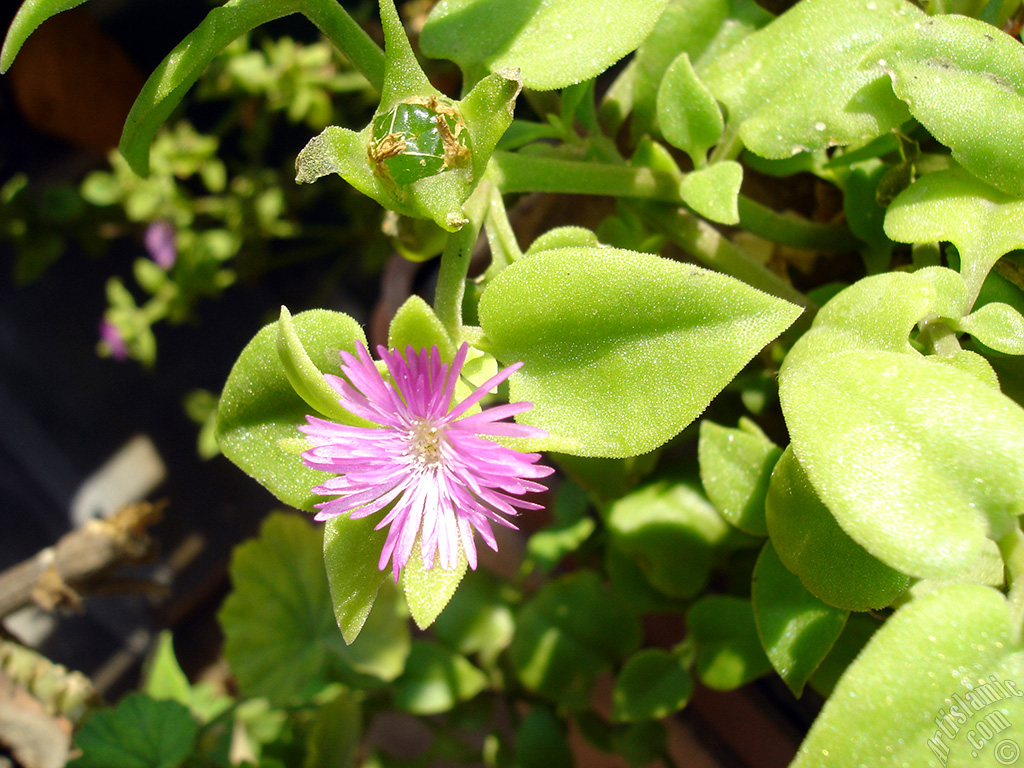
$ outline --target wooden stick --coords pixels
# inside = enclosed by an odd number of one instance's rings
[[[65,535],[53,546],[45,549],[31,558],[0,573],[0,619],[33,602],[47,610],[59,607],[81,609],[81,599],[77,590],[114,565],[143,559],[151,553],[152,542],[145,531],[162,517],[164,503],[156,504],[143,502],[126,506],[110,518],[91,520],[81,528]]]

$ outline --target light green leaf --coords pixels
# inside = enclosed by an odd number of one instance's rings
[[[842,632],[830,651],[811,676],[809,684],[824,697],[830,696],[842,675],[859,654],[875,632],[883,624],[880,619],[866,613],[851,613]]]
[[[553,520],[551,524],[530,536],[527,545],[528,556],[543,572],[549,572],[562,558],[578,549],[581,544],[589,538],[596,528],[594,518],[588,515],[589,503],[586,493],[579,485],[568,480],[561,485],[552,508]]]
[[[0,55],[0,75],[7,72],[25,41],[43,22],[54,15],[82,4],[87,0],[24,0],[17,12],[6,35]]]
[[[534,441],[534,447],[585,456],[624,457],[647,452],[667,441],[692,421],[757,352],[793,322],[801,308],[758,291],[728,276],[651,255],[607,248],[564,248],[537,253],[508,266],[484,289],[479,308],[480,321],[497,357],[506,362],[524,361],[524,367],[510,379],[510,399],[535,403],[519,420],[548,430],[549,437]]]
[[[538,236],[530,245],[526,252],[527,256],[541,251],[565,247],[597,247],[599,243],[597,235],[591,230],[576,226],[563,226],[548,231]]]
[[[969,333],[976,339],[987,347],[1006,354],[1020,355],[1024,353],[1024,316],[1011,306],[1001,303],[989,303],[957,322],[954,326],[957,330]]]
[[[486,0],[442,0],[433,9],[422,29],[421,48],[428,57],[454,60],[472,81],[486,71],[494,72],[504,68],[517,68],[521,71],[524,85],[535,90],[548,90],[565,87],[595,77],[638,46],[654,26],[668,0],[624,0],[612,7],[601,0],[549,0],[545,2],[490,2]]]
[[[393,597],[373,613],[377,618],[354,646],[346,646],[332,616],[330,594],[321,559],[321,532],[299,517],[280,513],[269,516],[262,527],[260,538],[237,547],[230,564],[233,590],[218,613],[225,636],[224,652],[245,694],[266,697],[276,703],[307,702],[334,680],[365,674],[388,680],[400,674],[409,642],[404,616],[396,610]]]
[[[432,624],[448,603],[460,584],[469,567],[464,552],[460,544],[458,564],[452,569],[444,569],[437,563],[438,555],[432,568],[426,568],[422,558],[422,551],[419,543],[414,543],[413,550],[408,562],[402,571],[400,578],[406,601],[412,617],[420,629],[424,629]]]
[[[516,631],[510,649],[510,656],[521,681],[530,689],[573,709],[588,707],[591,688],[598,674],[637,648],[641,639],[639,622],[599,580],[595,572],[583,570],[549,583],[523,605],[518,617]]]
[[[312,494],[309,489],[325,480],[325,473],[304,467],[298,455],[284,451],[278,445],[279,441],[302,437],[297,428],[305,422],[312,409],[294,392],[277,351],[278,324],[274,322],[263,328],[244,349],[233,367],[223,390],[217,414],[217,438],[222,451],[232,461],[285,503],[308,511],[323,498]],[[341,348],[354,353],[356,341],[366,342],[361,327],[347,315],[325,310],[312,310],[295,316],[293,322],[297,336],[313,364],[322,371],[339,371]]]
[[[469,573],[447,607],[434,624],[434,632],[439,639],[458,652],[466,655],[479,653],[484,664],[494,660],[511,642],[515,626],[513,613],[507,601],[503,596],[501,582],[484,570],[477,570]]]
[[[876,633],[840,680],[802,745],[792,768],[842,768],[867,765],[883,768],[912,765],[961,767],[1004,764],[1024,736],[1024,686],[1024,652],[1015,638],[1016,628],[1003,596],[994,589],[976,585],[952,585],[916,598],[897,612]]]
[[[711,569],[721,554],[721,548],[732,531],[718,512],[698,491],[684,483],[663,480],[643,487],[612,504],[605,522],[613,545],[636,561],[647,580],[660,591],[673,598],[693,598],[705,584]]]
[[[941,579],[968,579],[997,584],[1002,574],[994,543],[1024,510],[1024,456],[1018,448],[1024,441],[1024,410],[985,381],[944,362],[941,357],[923,357],[910,346],[906,334],[916,321],[949,305],[950,287],[943,284],[950,271],[934,268],[907,275],[890,274],[867,278],[837,295],[821,310],[811,331],[794,346],[780,370],[780,397],[795,452],[814,489],[846,533],[882,562],[911,576]]]
[[[81,730],[75,737],[75,744],[84,754],[67,764],[72,768],[176,768],[182,764],[192,751],[199,727],[185,706],[173,701],[157,701],[141,693],[125,696],[115,709],[98,711],[87,719]]]
[[[949,241],[955,244],[960,254],[962,275],[965,283],[971,290],[970,297],[976,295],[990,269],[1001,256],[1015,249],[1024,247],[1024,201],[1003,193],[959,168],[955,168],[925,175],[897,196],[889,206],[885,219],[885,232],[893,240],[906,243]],[[961,313],[969,310],[970,306],[962,306]]]
[[[756,536],[767,536],[764,504],[771,472],[782,452],[754,423],[741,418],[740,429],[726,428],[705,419],[700,424],[698,456],[702,484],[710,500],[728,521],[739,529]]]
[[[449,362],[454,359],[456,349],[440,320],[429,305],[417,295],[412,295],[400,307],[393,318],[389,328],[388,347],[405,355],[407,347],[411,347],[415,350],[429,349],[436,344],[441,359]]]
[[[394,682],[394,693],[395,703],[399,708],[418,715],[432,715],[448,711],[460,702],[470,700],[487,686],[487,677],[465,658],[435,643],[418,640],[412,643],[412,648],[403,675]]]
[[[218,693],[208,682],[201,682],[192,687],[178,663],[173,648],[171,631],[165,630],[159,634],[157,641],[144,666],[144,677],[141,691],[154,699],[175,701],[186,706],[200,722],[207,723],[230,707],[232,703],[231,697]]]
[[[750,151],[768,158],[784,158],[801,152],[869,140],[908,120],[906,106],[894,96],[882,72],[859,68],[859,61],[867,50],[891,31],[925,18],[924,14],[906,0],[872,0],[871,5],[849,3],[845,0],[803,0],[765,27],[747,37],[720,56],[697,68],[701,80],[726,108],[730,124],[738,129],[743,143]]]
[[[799,579],[787,570],[769,541],[765,543],[754,569],[752,580],[752,603],[758,634],[771,663],[793,693],[799,697],[807,680],[826,656],[841,633],[847,620],[847,612],[831,607],[815,597],[802,586]]]
[[[730,225],[739,223],[738,198],[743,175],[742,165],[734,161],[722,161],[711,166],[688,173],[680,184],[680,193],[684,201],[699,214],[713,221]]]
[[[615,720],[629,722],[663,718],[685,707],[693,692],[693,681],[680,654],[655,648],[646,648],[633,655],[626,663],[616,680],[613,696],[613,716]]]
[[[230,43],[258,26],[298,11],[300,4],[297,0],[230,0],[222,6],[211,10],[196,29],[192,32],[167,56],[150,76],[132,107],[126,121],[119,149],[133,170],[140,176],[148,176],[150,147],[158,129],[166,120],[209,63]]]
[[[1021,67],[1022,48],[1020,42],[987,23],[963,16],[944,15],[928,18],[890,34],[864,56],[865,65],[876,72],[884,72],[891,76],[894,93],[905,101],[911,113],[933,136],[952,150],[953,157],[968,171],[1009,194],[1024,196],[1024,160],[1015,148],[1024,142],[1024,72]]]
[[[705,164],[707,150],[716,144],[721,136],[724,125],[720,109],[712,94],[696,75],[687,52],[682,52],[669,67],[658,91],[657,102],[658,119],[662,135],[673,146],[688,153],[696,167],[700,168]]]
[[[859,611],[883,608],[904,592],[909,584],[908,577],[878,560],[845,533],[826,506],[821,501],[793,453],[792,446],[788,446],[772,472],[766,501],[768,529],[774,549],[786,567],[797,576],[808,591],[827,604],[842,609]]]
[[[651,129],[657,114],[656,101],[665,73],[671,64],[681,53],[686,53],[697,68],[720,54],[754,30],[763,26],[775,17],[752,0],[670,0],[655,27],[636,52],[634,59],[636,65],[633,90],[633,116],[630,130],[635,139]]]
[[[340,405],[338,393],[327,383],[323,373],[311,360],[296,332],[292,318],[286,307],[282,306],[277,326],[276,346],[280,363],[292,388],[314,412],[321,414],[337,422],[355,426],[369,426],[369,422],[354,415]]]
[[[750,601],[732,596],[712,595],[698,600],[687,613],[687,626],[697,646],[696,668],[700,679],[707,687],[717,690],[733,690],[771,671],[772,667],[761,646]]]
[[[336,622],[346,642],[351,644],[359,634],[369,615],[379,590],[386,577],[386,572],[377,568],[387,533],[387,529],[375,530],[376,516],[352,520],[343,514],[329,519],[325,525],[323,541],[323,555]]]

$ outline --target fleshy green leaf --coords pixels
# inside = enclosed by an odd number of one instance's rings
[[[687,614],[687,625],[697,646],[696,668],[701,681],[708,687],[717,690],[733,690],[771,671],[772,667],[761,646],[750,601],[732,596],[713,595],[702,598],[691,607]]]
[[[447,361],[453,360],[456,350],[442,323],[433,310],[423,299],[416,295],[412,295],[399,308],[392,320],[389,328],[388,347],[405,355],[407,347],[411,346],[414,350],[429,349],[436,345],[442,360]]]
[[[816,492],[846,533],[882,562],[913,577],[1000,582],[1002,569],[993,539],[999,539],[1024,511],[1024,456],[1018,448],[1024,441],[1024,410],[986,382],[934,356],[922,357],[906,339],[912,325],[930,313],[944,314],[951,289],[944,282],[952,271],[935,268],[910,274],[893,273],[864,279],[837,295],[819,313],[811,330],[794,346],[780,370],[780,398],[795,453]]]
[[[487,686],[487,679],[483,673],[462,656],[434,643],[418,640],[413,642],[403,675],[394,682],[395,703],[400,708],[417,715],[430,715],[446,712],[460,702],[470,700]]]
[[[730,123],[739,129],[740,138],[749,150],[767,158],[784,158],[801,152],[869,140],[908,120],[907,107],[895,97],[881,72],[858,67],[864,53],[891,31],[925,18],[923,13],[905,0],[873,0],[870,6],[839,0],[803,0],[765,27],[747,37],[697,70],[701,80],[726,108]]]
[[[693,598],[705,584],[712,567],[720,555],[720,548],[732,531],[715,508],[694,488],[679,482],[659,481],[634,491],[611,506],[606,521],[612,544],[635,559],[647,580],[664,594],[676,598]]]
[[[905,101],[911,113],[933,136],[952,150],[953,157],[968,171],[1007,193],[1024,197],[1024,160],[1016,150],[1024,141],[1024,72],[1021,67],[1022,48],[1020,41],[985,22],[959,15],[942,15],[929,18],[890,34],[865,55],[865,64],[873,70],[887,73],[891,77],[894,93]]]
[[[484,72],[510,68],[521,70],[524,85],[535,90],[548,90],[565,87],[595,77],[638,46],[651,30],[668,0],[624,0],[613,6],[601,0],[554,0],[542,3],[509,2],[495,3],[484,0],[442,0],[433,9],[422,29],[421,48],[428,57],[454,60],[473,81]]]
[[[589,503],[585,491],[574,482],[567,481],[560,487],[552,509],[554,519],[552,524],[533,534],[527,542],[527,552],[530,559],[543,571],[548,572],[564,557],[577,549],[592,534],[596,527],[595,519],[587,514]]]
[[[797,575],[807,590],[827,604],[843,609],[860,611],[885,607],[906,589],[909,583],[908,577],[878,560],[845,533],[826,506],[821,502],[789,445],[772,472],[766,501],[768,529],[774,549],[787,568]]]
[[[814,672],[809,681],[810,685],[824,697],[831,695],[841,676],[858,655],[882,623],[878,618],[864,613],[851,613],[842,632],[829,653]]]
[[[305,702],[339,676],[371,675],[389,681],[401,672],[409,645],[408,632],[403,613],[395,609],[393,590],[391,600],[379,600],[378,610],[358,643],[346,647],[331,612],[331,598],[321,559],[321,532],[296,515],[275,514],[266,519],[259,538],[236,548],[231,565],[233,590],[221,608],[219,619],[225,634],[224,652],[244,692],[251,696],[265,696],[274,703]]]
[[[448,603],[460,584],[468,568],[468,563],[464,551],[460,545],[457,567],[450,569],[441,568],[435,559],[434,567],[429,569],[423,564],[421,547],[416,542],[409,560],[401,574],[401,582],[410,614],[420,629],[424,629],[432,624]]]
[[[82,4],[87,0],[24,0],[13,20],[5,38],[2,50],[0,54],[0,75],[7,72],[25,41],[43,22],[54,15]]]
[[[684,201],[699,214],[711,220],[725,224],[735,224],[739,223],[738,199],[743,173],[742,165],[734,161],[721,161],[709,167],[688,173],[680,184],[680,193]]]
[[[326,474],[305,467],[298,455],[282,450],[278,441],[302,438],[297,427],[305,422],[312,409],[294,392],[277,351],[278,326],[276,322],[263,328],[244,349],[232,369],[222,393],[217,416],[217,441],[226,456],[285,503],[308,511],[323,498],[311,494],[310,489],[324,481]],[[361,327],[347,315],[325,310],[312,310],[295,316],[293,322],[297,336],[313,364],[322,371],[338,371],[340,365],[339,350],[344,349],[354,353],[356,341],[366,342]]]
[[[640,642],[640,627],[637,620],[598,579],[592,571],[579,571],[571,575],[548,584],[524,605],[519,614],[516,630],[510,649],[511,659],[520,678],[527,687],[568,707],[579,708],[588,706],[590,690],[598,674],[637,648]]]
[[[535,406],[518,419],[549,431],[549,437],[534,441],[533,447],[585,456],[625,457],[653,450],[683,429],[761,348],[789,326],[801,311],[798,307],[760,292],[733,278],[659,257],[615,249],[565,248],[541,252],[513,263],[492,280],[482,295],[479,309],[480,321],[498,359],[509,362],[523,361],[525,366],[510,379],[510,399],[531,401]]]
[[[185,706],[173,701],[157,701],[143,694],[131,694],[122,699],[115,709],[99,711],[89,717],[75,738],[75,744],[84,754],[67,764],[73,768],[175,768],[183,763],[192,751],[199,727]]]
[[[815,597],[802,586],[799,579],[786,569],[769,541],[765,544],[754,570],[752,580],[752,604],[759,637],[772,665],[796,696],[800,696],[806,682],[841,634],[847,618],[847,612],[831,607]]]
[[[721,136],[724,125],[720,109],[714,97],[698,78],[687,53],[683,52],[669,67],[665,74],[657,96],[658,119],[662,134],[671,145],[686,152],[698,168],[705,164],[707,150],[716,144]]]
[[[192,32],[167,56],[150,76],[136,100],[127,118],[120,143],[120,151],[133,170],[141,176],[148,175],[150,146],[158,130],[207,66],[228,44],[256,27],[300,10],[298,0],[230,0],[222,6],[211,10],[196,29]]]
[[[1011,306],[1001,303],[989,303],[957,322],[954,327],[958,330],[969,333],[976,339],[987,347],[1006,354],[1020,355],[1024,353],[1024,316]]]
[[[677,653],[654,648],[647,648],[640,651],[628,660],[617,678],[613,695],[613,717],[620,721],[637,721],[649,719],[659,719],[670,715],[687,705],[693,690],[693,681],[681,656]]]
[[[368,426],[368,422],[350,413],[340,405],[338,393],[327,383],[323,373],[311,360],[296,332],[292,318],[286,307],[282,306],[277,326],[277,335],[276,344],[280,363],[292,388],[310,407],[313,411],[324,415],[335,421],[354,426]]]
[[[591,230],[582,227],[572,226],[563,226],[547,231],[536,238],[530,245],[526,252],[527,256],[541,251],[565,247],[597,247],[599,243],[597,235]]]
[[[439,639],[458,652],[466,655],[479,653],[485,664],[496,657],[511,641],[515,626],[513,613],[506,599],[502,597],[500,583],[484,569],[469,573],[447,607],[434,624],[434,632]]]
[[[911,765],[958,766],[1008,764],[1024,733],[1024,704],[1018,692],[1024,669],[1024,652],[1015,637],[1016,629],[1004,597],[994,589],[976,585],[952,585],[918,597],[895,613],[875,635],[842,677],[802,745],[792,768],[803,768],[869,765],[884,768]]]
[[[955,168],[925,175],[896,197],[889,206],[885,219],[885,233],[895,241],[907,243],[949,241],[955,244],[960,254],[962,275],[967,286],[976,294],[989,271],[999,258],[1012,250],[1024,247],[1024,201],[1007,195],[961,169]],[[960,307],[962,312],[970,307]]]
[[[726,428],[707,420],[701,421],[698,451],[702,484],[710,500],[728,521],[739,529],[756,536],[767,536],[764,504],[771,472],[782,452],[752,421],[741,419],[741,429]]]
[[[376,516],[352,520],[343,514],[326,521],[323,540],[323,555],[335,618],[346,643],[353,643],[365,623],[386,575],[378,566],[387,533],[387,529],[375,530]]]
[[[166,630],[160,633],[155,646],[147,660],[144,672],[144,680],[141,691],[154,699],[176,701],[186,706],[200,722],[206,723],[229,708],[232,702],[231,697],[218,693],[208,682],[201,682],[192,687],[178,663],[173,648],[171,632]]]
[[[775,17],[752,0],[670,0],[654,29],[641,45],[634,58],[636,65],[633,89],[633,101],[632,136],[638,137],[649,131],[656,117],[656,101],[665,73],[680,54],[686,53],[696,67],[720,54],[754,30],[763,26]]]

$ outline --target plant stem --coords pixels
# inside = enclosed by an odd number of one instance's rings
[[[566,194],[588,194],[649,200],[684,205],[679,189],[680,176],[648,168],[536,157],[499,151],[492,155],[488,172],[503,193],[524,192],[544,192]],[[827,252],[844,252],[858,249],[859,241],[846,227],[819,223],[782,215],[741,195],[738,200],[741,228],[778,244]]]
[[[707,267],[732,276],[767,293],[805,307],[809,307],[813,304],[808,298],[780,277],[754,260],[711,225],[699,217],[682,209],[672,211],[653,207],[643,213],[646,222],[666,236]]]
[[[462,307],[471,255],[482,225],[490,201],[491,183],[484,178],[463,206],[463,211],[469,220],[460,230],[449,234],[441,258],[434,303],[435,312],[444,325],[455,345],[461,343]]]
[[[1004,563],[1009,589],[1007,600],[1011,616],[1011,628],[1014,644],[1019,643],[1024,627],[1024,534],[1021,530],[1018,523],[1014,521],[1012,529],[999,540],[998,544]]]
[[[522,257],[522,253],[515,234],[508,217],[502,194],[498,187],[492,185],[488,201],[488,206],[484,221],[484,227],[492,256],[492,260],[484,275],[484,280],[490,280],[511,263]]]
[[[301,0],[300,10],[335,47],[339,49],[366,78],[369,83],[379,92],[383,89],[385,66],[385,53],[354,20],[337,0]]]

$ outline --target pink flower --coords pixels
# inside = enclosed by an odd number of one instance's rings
[[[354,520],[388,509],[375,528],[390,526],[378,565],[382,571],[391,560],[395,580],[409,559],[418,536],[425,566],[432,569],[436,555],[442,569],[456,568],[461,547],[471,568],[477,565],[474,528],[491,548],[497,550],[491,522],[515,528],[505,517],[518,515],[517,511],[542,508],[517,496],[546,489],[534,480],[552,474],[553,468],[537,464],[540,454],[519,452],[478,436],[486,435],[528,438],[546,436],[544,430],[501,420],[532,408],[532,403],[521,402],[498,406],[467,416],[467,410],[523,365],[518,363],[499,372],[452,408],[453,394],[469,349],[464,343],[450,365],[441,362],[437,347],[417,353],[409,346],[405,356],[377,347],[394,383],[385,382],[364,345],[357,344],[357,357],[341,351],[343,378],[326,374],[343,408],[381,427],[351,427],[309,416],[307,426],[300,427],[313,447],[301,454],[307,467],[339,474],[312,489],[314,493],[339,497],[318,505],[317,521],[347,513]]]
[[[177,253],[175,229],[167,220],[158,220],[149,225],[144,234],[144,245],[153,261],[165,270],[169,270],[175,262]]]
[[[128,351],[123,337],[119,329],[112,323],[106,319],[102,319],[99,325],[99,335],[101,342],[105,343],[111,357],[118,361],[122,361],[128,359]]]

